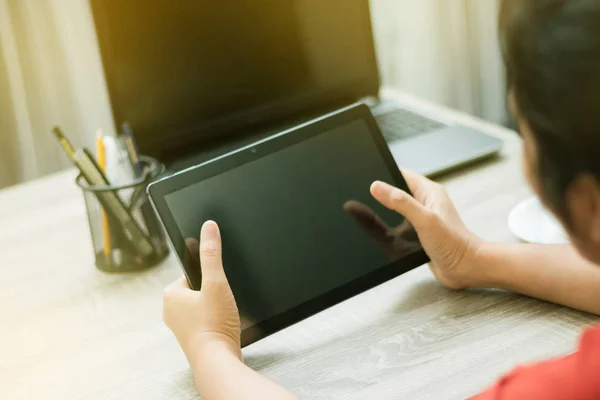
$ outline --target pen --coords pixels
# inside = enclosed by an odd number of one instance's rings
[[[70,160],[75,163],[75,152],[72,146],[68,140],[62,133],[60,129],[61,128],[55,127],[52,132],[53,132],[60,144],[62,146]]]
[[[103,248],[106,260],[110,265],[111,261],[112,246],[110,232],[110,227],[107,213],[103,208],[101,211],[102,224],[103,240]],[[106,173],[106,155],[105,148],[103,140],[103,134],[101,130],[98,130],[96,143],[97,147],[97,153],[98,165],[102,172]]]
[[[135,168],[130,159],[129,152],[123,136],[104,136],[103,140],[106,156],[106,166],[104,172],[108,180],[114,185],[128,185],[140,178],[136,175]],[[131,207],[134,204],[132,195],[138,188],[131,188],[118,191],[119,197],[127,204]]]
[[[145,198],[140,207],[140,209],[151,239],[157,252],[158,253],[162,252],[161,240],[162,232],[151,205],[147,198]],[[134,167],[137,177],[141,177],[143,173],[143,169],[139,159],[139,154],[131,125],[127,122],[122,123],[122,132],[126,142],[131,161]],[[143,191],[142,190],[133,193],[132,200],[133,205],[137,200],[138,196],[143,195]],[[145,187],[140,185],[139,189],[143,189]]]
[[[142,173],[143,173],[142,166],[139,159],[139,154],[137,146],[131,126],[127,121],[122,124],[122,133],[125,139],[130,159],[135,169],[137,177],[141,177]]]
[[[154,251],[152,244],[144,233],[141,228],[131,215],[121,200],[114,192],[109,191],[107,192],[95,192],[96,196],[106,212],[110,214],[123,228],[128,234],[133,245],[138,252],[144,257],[150,256]],[[82,175],[90,185],[102,187],[110,185],[103,172],[101,171],[90,152],[86,149],[79,149],[74,152],[71,145],[58,127],[54,127],[52,131],[69,157],[80,171]]]

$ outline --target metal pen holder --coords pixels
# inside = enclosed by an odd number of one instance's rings
[[[95,264],[98,269],[108,272],[125,272],[141,270],[154,266],[166,258],[169,252],[165,234],[150,203],[146,191],[147,186],[158,178],[165,170],[164,165],[151,157],[141,156],[140,160],[143,170],[142,177],[126,185],[96,186],[90,186],[82,175],[77,176],[76,182],[83,192],[95,256]],[[122,225],[104,210],[97,197],[100,192],[114,192],[121,200],[132,217],[137,223],[152,244],[153,252],[149,255],[143,256],[136,251]]]

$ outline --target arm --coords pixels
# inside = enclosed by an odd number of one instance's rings
[[[243,363],[240,345],[240,318],[237,306],[222,265],[221,254],[221,239],[218,226],[212,220],[203,225],[199,244],[197,240],[188,240],[187,244],[194,261],[199,261],[202,274],[202,288],[199,292],[191,290],[184,276],[165,289],[164,296],[163,318],[168,327],[173,331],[193,370],[197,389],[203,398],[224,400],[231,399],[295,399],[295,397],[273,382],[261,376]]]
[[[600,268],[583,259],[571,245],[497,244],[487,243],[468,230],[460,218],[448,195],[442,186],[410,171],[402,170],[413,196],[382,182],[375,182],[371,189],[373,196],[385,206],[405,216],[413,225],[425,250],[431,259],[430,268],[438,280],[448,287],[458,289],[473,287],[506,289],[559,304],[600,315]]]
[[[297,398],[283,388],[246,366],[229,348],[218,343],[212,343],[204,348],[202,352],[198,352],[191,363],[194,371],[196,387],[203,398],[208,399],[264,399],[291,400]]]
[[[477,286],[482,287],[504,289],[595,314],[600,315],[600,268],[583,259],[571,245],[499,244],[487,243],[482,245],[478,252],[481,266],[477,268],[481,272]]]

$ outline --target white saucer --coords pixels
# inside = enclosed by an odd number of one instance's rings
[[[508,225],[511,231],[520,239],[525,242],[546,244],[569,243],[568,235],[556,218],[545,209],[539,201],[537,197],[533,197],[526,200],[516,206],[511,212],[508,219]]]

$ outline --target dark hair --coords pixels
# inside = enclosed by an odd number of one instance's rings
[[[500,26],[500,39],[506,67],[509,87],[515,97],[519,115],[528,122],[535,139],[539,161],[537,167],[544,195],[567,223],[569,218],[565,203],[565,193],[575,178],[584,173],[592,173],[600,182],[600,0],[504,0],[501,7]]]

